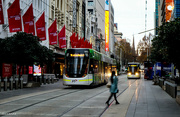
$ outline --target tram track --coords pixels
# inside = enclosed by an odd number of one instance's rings
[[[12,111],[6,112],[9,113],[15,113],[16,112],[27,108],[41,103],[51,100],[57,98],[67,95],[79,92],[83,90],[85,89],[83,89],[81,90],[73,91],[67,92],[69,93],[64,93],[50,98],[37,102],[26,106]],[[39,95],[37,95],[29,97],[25,98],[22,99],[25,99],[31,98],[37,96]],[[6,103],[0,104],[1,105],[3,105],[8,103],[15,102],[13,101],[11,101]],[[20,99],[16,100],[15,101],[17,101],[22,100]],[[1,117],[6,115],[0,115]],[[43,93],[46,94],[48,93]],[[38,94],[41,95],[43,94]],[[54,92],[55,92],[55,91],[54,90]],[[52,92],[51,91],[51,93],[52,93]]]
[[[73,94],[79,92],[80,92],[86,89],[87,88],[79,90],[73,91],[71,91],[67,93],[63,93],[61,94],[47,99],[39,101],[35,103],[30,104],[26,106],[16,109],[12,111],[6,112],[9,113],[17,113],[15,112],[20,111],[27,108],[34,106],[47,101],[55,99],[61,97],[71,94]],[[105,91],[109,91],[106,89],[102,91],[97,94],[94,95],[82,101],[74,106],[70,108],[61,114],[56,116],[60,117],[69,112],[73,109],[80,105],[88,100],[92,99],[92,98],[97,96],[105,92]],[[1,104],[0,105],[4,105],[10,103],[22,100],[22,99],[26,99],[38,96],[45,95],[43,94],[47,94],[50,92],[46,93],[45,93],[37,95],[36,95],[29,97],[19,99],[11,101]],[[0,114],[1,117],[4,116],[6,116],[6,114],[2,115]],[[51,92],[50,93],[56,92],[57,91],[53,91]]]
[[[72,94],[72,95],[78,92],[84,91],[86,89],[76,90],[73,89],[73,91],[69,91],[68,93],[66,92],[64,92],[59,95],[54,96],[40,101],[36,102],[20,108],[7,112],[8,113],[15,113],[24,109],[32,107],[36,105],[38,105],[44,102],[48,101],[61,97]],[[110,90],[106,88],[105,87],[104,85],[101,89],[101,86],[99,90],[98,88],[98,92],[93,95],[90,96],[79,102],[73,106],[69,108],[60,114],[58,115],[57,113],[57,117],[61,117],[68,113],[79,106],[87,101],[92,99],[93,98],[102,94]],[[118,93],[117,97],[119,96],[131,86],[129,85],[131,85],[137,80],[135,80],[124,89],[120,92]],[[106,110],[111,106],[114,100],[112,100],[109,107],[107,105],[100,114],[99,117],[101,117]],[[16,100],[1,104],[0,105],[1,105],[17,101],[22,100],[20,99],[18,100]],[[25,98],[22,99],[25,99],[31,98],[37,96],[39,96],[37,95],[29,97]],[[120,81],[119,84],[126,82],[124,81]],[[53,92],[49,92],[52,93],[57,91],[51,91]],[[105,88],[103,91],[102,88]],[[49,94],[47,93],[42,93],[45,94]],[[6,116],[4,115],[0,115],[1,116]],[[41,96],[42,94],[38,95]]]
[[[86,101],[87,101],[105,92],[106,90],[107,92],[107,88],[105,91],[104,89],[101,93],[100,91],[99,93],[94,95],[90,97],[85,100],[82,101],[73,107],[69,109],[60,115],[56,116],[58,117],[61,117],[72,110],[73,109],[77,107]]]

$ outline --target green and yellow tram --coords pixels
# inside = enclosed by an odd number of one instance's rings
[[[129,62],[128,65],[127,73],[127,77],[128,79],[133,78],[139,78],[140,79],[141,78],[140,69],[140,63],[136,62]]]
[[[74,48],[72,49],[67,49],[65,52],[65,67],[63,77],[63,84],[68,86],[81,85],[95,85],[102,84],[107,82],[109,77],[110,77],[112,71],[116,71],[117,74],[116,65],[116,60],[107,56],[92,49],[80,48]]]

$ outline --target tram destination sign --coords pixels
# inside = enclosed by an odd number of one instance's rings
[[[84,54],[70,54],[71,57],[84,57]]]

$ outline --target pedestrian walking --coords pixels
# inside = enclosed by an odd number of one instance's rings
[[[115,76],[115,71],[112,71],[112,74],[109,81],[111,82],[110,91],[111,94],[110,95],[107,101],[106,102],[106,103],[109,107],[109,102],[113,95],[114,97],[114,98],[116,102],[116,104],[120,104],[119,103],[117,100],[116,93],[118,93],[118,85],[117,87],[118,83],[118,79],[116,75]]]

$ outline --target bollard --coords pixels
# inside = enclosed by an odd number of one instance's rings
[[[1,91],[1,75],[0,77],[0,93]]]
[[[51,76],[52,84],[54,83],[54,76],[53,75]]]
[[[40,85],[42,85],[42,76],[40,76],[39,79]]]
[[[9,89],[12,90],[13,90],[13,78],[12,76],[9,80]]]
[[[4,80],[4,91],[7,91],[7,77],[5,77]]]
[[[15,77],[15,89],[18,89],[18,78]]]
[[[46,83],[46,75],[44,75],[44,86]]]
[[[24,88],[23,87],[23,78],[21,76],[20,81],[20,89]]]
[[[48,77],[48,84],[50,84],[50,75],[46,76]]]

